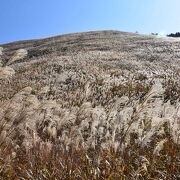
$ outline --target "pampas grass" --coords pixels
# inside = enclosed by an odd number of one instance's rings
[[[14,69],[15,73],[0,79],[0,176],[4,179],[130,179],[178,179],[180,170],[180,126],[179,77],[177,53],[171,49],[176,43],[154,38],[131,34],[112,32],[89,33],[87,37],[77,35],[66,37],[55,38],[53,42],[44,40],[27,44],[4,45],[1,56],[4,69],[10,61],[8,68]],[[171,57],[165,50],[169,50],[173,53]],[[26,49],[17,51],[19,46]]]

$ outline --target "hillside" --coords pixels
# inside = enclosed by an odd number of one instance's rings
[[[14,147],[24,147],[27,149],[33,147],[34,141],[39,142],[62,143],[67,147],[77,147],[82,146],[86,150],[90,148],[99,149],[97,148],[107,149],[112,148],[116,152],[121,153],[130,149],[136,153],[127,155],[127,156],[136,158],[137,164],[132,166],[134,167],[134,174],[130,177],[132,178],[144,171],[146,179],[149,170],[154,172],[147,177],[160,177],[162,174],[169,175],[167,168],[169,164],[165,167],[159,167],[156,163],[151,167],[152,163],[160,161],[165,164],[164,159],[159,158],[161,152],[163,157],[167,157],[164,148],[169,147],[169,143],[175,148],[177,152],[180,150],[179,146],[180,130],[180,42],[172,38],[162,38],[155,36],[151,36],[115,31],[99,31],[93,32],[70,34],[42,39],[16,42],[0,45],[0,118],[3,125],[3,129],[1,135],[2,142],[11,142]],[[170,164],[174,163],[175,169],[172,174],[178,175],[180,171],[179,161],[180,155],[179,152]],[[130,161],[134,162],[133,158]]]

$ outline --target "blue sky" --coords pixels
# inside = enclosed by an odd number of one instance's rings
[[[44,37],[73,32],[78,32],[94,30],[103,30],[107,29],[127,31],[133,32],[137,31],[143,33],[159,32],[163,34],[173,32],[180,31],[180,0],[0,0],[0,43],[11,42],[11,41]]]

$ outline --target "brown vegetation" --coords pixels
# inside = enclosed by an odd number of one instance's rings
[[[10,70],[10,75],[0,77],[0,176],[5,179],[176,179],[180,178],[180,104],[179,43],[171,40],[120,32],[108,31],[66,35],[42,40],[20,42],[3,45],[1,49],[0,58],[1,70]]]

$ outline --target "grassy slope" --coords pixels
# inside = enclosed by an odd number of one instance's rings
[[[2,45],[0,56],[2,66],[0,70],[0,94],[1,104],[0,108],[1,128],[1,149],[0,154],[1,158],[0,167],[2,177],[18,178],[22,177],[31,179],[35,178],[58,179],[113,179],[122,178],[133,179],[137,177],[143,177],[147,179],[168,177],[172,179],[178,177],[180,171],[179,160],[180,104],[179,100],[180,94],[179,73],[180,66],[179,55],[179,42],[170,38],[166,39],[129,33],[113,31],[80,33],[54,37],[40,40],[23,41]]]

